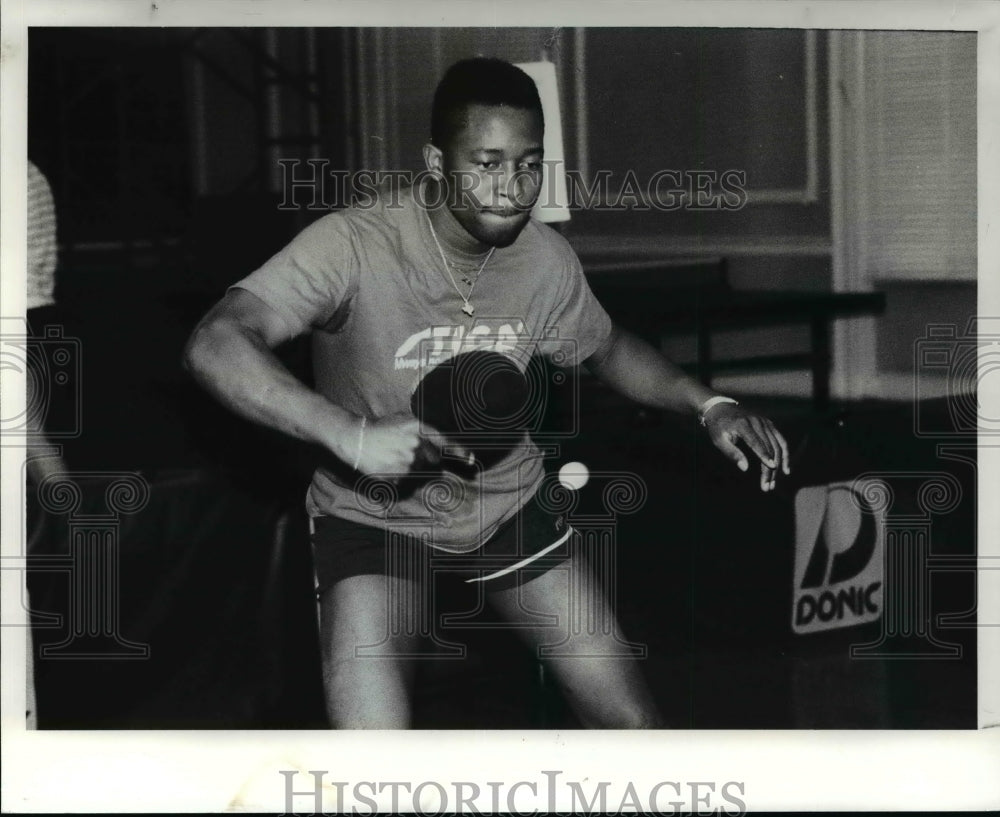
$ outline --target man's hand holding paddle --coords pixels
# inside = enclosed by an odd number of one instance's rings
[[[357,422],[357,443],[354,468],[364,474],[405,475],[415,467],[439,465],[444,453],[470,465],[474,463],[474,456],[461,446],[419,420],[411,413],[399,413],[372,421]]]
[[[410,414],[396,414],[374,420],[360,419],[356,425],[355,437],[356,441],[353,468],[365,474],[403,474],[410,470],[421,444],[420,423]]]

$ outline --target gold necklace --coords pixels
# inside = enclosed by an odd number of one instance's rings
[[[471,282],[468,296],[464,295],[458,286],[451,272],[450,266],[435,231],[429,214],[424,210],[434,241],[442,260],[445,271],[453,287],[463,302],[462,311],[469,316],[474,315],[475,309],[471,303],[471,299],[475,285],[494,251],[496,246],[492,246],[480,266]]]

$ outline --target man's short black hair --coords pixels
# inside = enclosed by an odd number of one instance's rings
[[[465,109],[472,104],[491,105],[502,105],[535,111],[543,119],[542,106],[536,85],[530,76],[521,69],[506,61],[494,58],[472,58],[457,62],[448,69],[438,85],[433,102],[431,128],[431,142],[439,147],[445,146],[453,135],[465,125]]]

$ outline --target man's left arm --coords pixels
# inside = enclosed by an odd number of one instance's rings
[[[626,397],[646,406],[694,415],[700,413],[713,444],[744,472],[750,467],[747,457],[737,445],[741,440],[761,462],[761,490],[773,490],[777,471],[790,474],[787,442],[770,420],[747,411],[732,402],[718,402],[705,409],[705,405],[718,394],[688,375],[647,342],[615,325],[606,340],[584,363],[588,370]]]

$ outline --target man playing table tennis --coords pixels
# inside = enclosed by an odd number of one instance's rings
[[[399,570],[386,556],[387,533],[423,520],[412,547],[433,549],[435,559],[489,557],[491,568],[477,573],[492,605],[535,648],[564,636],[536,625],[539,614],[565,618],[573,591],[588,595],[574,602],[614,620],[599,587],[567,582],[566,571],[539,567],[562,555],[572,569],[584,569],[561,520],[532,499],[544,474],[541,455],[528,436],[487,466],[478,467],[459,435],[445,439],[417,419],[411,398],[424,375],[466,351],[502,354],[523,370],[532,354],[541,352],[562,367],[581,363],[625,396],[652,407],[700,415],[714,444],[744,471],[751,466],[739,442],[760,459],[762,490],[773,488],[777,471],[788,472],[787,444],[770,421],[749,413],[686,375],[645,342],[615,326],[591,293],[575,253],[559,234],[529,217],[542,183],[543,114],[536,87],[526,73],[504,61],[476,58],[450,67],[434,95],[430,143],[423,148],[428,173],[419,184],[321,218],[227,294],[202,321],[189,342],[185,361],[197,380],[233,411],[316,445],[331,455],[315,473],[307,497],[320,602],[324,684],[328,715],[336,728],[405,728],[410,722],[409,688],[414,628],[388,626],[394,604],[429,593],[416,570]],[[620,633],[581,634],[571,654],[545,660],[580,721],[588,727],[635,728],[663,725],[638,666],[610,644]],[[400,491],[387,506],[369,491],[374,477],[397,485],[426,464],[429,458],[450,474],[449,497],[431,501],[423,490]],[[313,335],[315,392],[288,373],[272,350],[307,331]],[[522,568],[495,569],[498,557]],[[380,643],[384,648],[377,658],[365,650]]]

